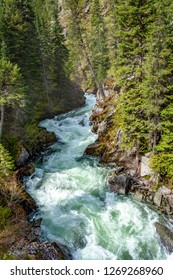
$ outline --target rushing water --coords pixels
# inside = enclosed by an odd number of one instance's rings
[[[42,221],[41,227],[44,238],[66,245],[70,249],[74,259],[165,259],[169,258],[168,254],[160,244],[155,229],[154,224],[158,219],[158,215],[145,205],[135,201],[132,197],[119,196],[109,192],[106,183],[106,179],[109,169],[100,165],[95,158],[83,156],[84,150],[90,143],[94,142],[97,136],[91,132],[91,127],[89,121],[89,117],[95,102],[94,96],[88,94],[85,106],[79,109],[57,117],[43,121],[40,125],[48,130],[56,133],[59,140],[46,151],[37,166],[35,173],[26,180],[26,185],[27,191],[31,194],[38,204],[41,213]]]

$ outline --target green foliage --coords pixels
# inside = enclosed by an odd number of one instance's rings
[[[122,141],[121,148],[125,150],[132,147],[136,148],[136,155],[144,154],[151,151],[155,153],[158,158],[156,168],[160,167],[162,175],[171,178],[170,171],[163,171],[166,163],[166,156],[171,155],[173,148],[173,107],[172,103],[173,89],[172,83],[173,67],[173,26],[172,22],[173,4],[171,0],[138,0],[134,1],[128,0],[119,0],[107,1],[109,0],[73,1],[68,0],[63,2],[63,15],[64,25],[67,31],[66,38],[66,43],[69,49],[71,70],[75,78],[77,76],[86,80],[85,85],[92,86],[93,80],[89,74],[87,62],[84,57],[80,42],[80,36],[81,36],[95,72],[97,79],[100,83],[104,82],[105,77],[109,74],[115,77],[116,83],[121,89],[121,93],[117,102],[114,107],[118,112],[118,121],[113,120],[114,124],[108,131],[108,136],[114,135],[118,123],[119,128],[122,130]],[[162,156],[159,162],[159,155]],[[164,170],[169,170],[166,166]]]
[[[103,83],[107,76],[107,71],[109,67],[109,62],[108,51],[106,43],[106,33],[104,21],[102,14],[99,0],[92,0],[91,7],[91,29],[89,33],[89,30],[87,35],[88,39],[89,50],[92,55],[91,56],[91,60],[94,68],[96,72],[97,80],[98,78],[99,83]]]
[[[115,0],[111,1],[105,0],[68,0],[64,1],[52,0],[25,1],[21,0],[0,0],[0,9],[0,109],[1,117],[0,126],[2,131],[2,121],[4,121],[3,129],[6,133],[3,139],[7,139],[11,131],[15,140],[19,139],[17,135],[21,133],[28,146],[36,141],[39,136],[39,131],[36,123],[45,115],[45,111],[54,113],[58,110],[63,110],[63,102],[66,90],[67,74],[84,87],[99,87],[105,80],[109,74],[115,77],[116,84],[121,88],[121,93],[114,107],[118,114],[118,118],[112,119],[114,124],[108,134],[108,138],[113,139],[117,128],[122,130],[123,139],[121,148],[126,149],[135,146],[137,155],[152,151],[156,153],[152,160],[154,168],[162,175],[171,180],[172,176],[169,166],[172,162],[173,138],[173,88],[172,84],[173,66],[173,26],[172,22],[173,4],[171,0]],[[24,110],[18,107],[24,104],[25,99],[26,106]],[[21,114],[24,119],[23,123],[17,115]],[[61,23],[64,28],[64,37]],[[60,89],[63,88],[63,95]]]
[[[112,62],[115,66],[115,74],[117,78],[117,83],[121,86],[123,94],[121,96],[119,101],[120,119],[121,126],[123,130],[123,144],[124,148],[134,147],[135,145],[137,153],[142,150],[145,151],[147,146],[147,121],[145,117],[145,112],[144,107],[145,101],[143,93],[143,86],[144,69],[143,62],[145,53],[146,35],[146,28],[145,26],[148,15],[146,11],[147,7],[148,1],[132,1],[116,1],[115,7],[117,12],[116,22],[116,32],[115,32],[117,39],[117,54],[116,59]]]
[[[13,64],[7,59],[2,57],[1,59],[0,57],[0,105],[9,105],[14,106],[14,104],[18,104],[18,106],[23,106],[24,94],[24,88],[22,78],[19,67],[15,64]]]
[[[171,79],[172,73],[172,66],[173,62],[172,57],[172,48],[173,44],[172,37],[173,31],[171,15],[173,10],[173,6],[170,0],[159,1],[153,1],[152,10],[150,17],[150,23],[147,27],[147,41],[146,45],[147,51],[145,58],[145,72],[146,70],[145,78],[143,82],[144,98],[146,99],[145,108],[146,115],[148,119],[148,132],[149,138],[148,142],[150,149],[163,150],[164,142],[163,138],[167,141],[165,136],[161,136],[162,138],[162,143],[159,144],[160,148],[158,146],[160,135],[167,134],[168,130],[168,124],[166,124],[167,121],[171,120],[172,116],[165,118],[165,107],[170,103],[172,94],[172,83]]]
[[[14,164],[12,159],[9,153],[2,145],[1,143],[0,145],[0,181],[3,181],[6,176],[8,176],[13,169],[14,168]]]
[[[150,166],[157,172],[162,176],[166,178],[169,182],[173,183],[173,153],[161,153],[154,155],[151,160]]]
[[[61,84],[61,80],[65,80],[65,75],[64,71],[65,65],[66,59],[67,61],[68,54],[67,50],[64,44],[64,38],[62,34],[62,29],[59,22],[58,11],[58,1],[43,0],[45,1],[37,1],[37,3],[33,2],[33,7],[35,14],[35,22],[37,34],[40,44],[41,60],[41,64],[43,71],[43,81],[47,100],[50,104],[52,95],[56,93],[60,84]]]
[[[9,208],[0,206],[0,230],[1,230],[6,226],[11,215],[11,210]]]
[[[106,41],[106,32],[105,28],[104,19],[101,8],[99,0],[93,0],[89,3],[83,0],[75,1],[68,0],[61,4],[65,7],[63,8],[69,12],[65,15],[67,23],[67,38],[66,43],[69,50],[69,64],[73,77],[74,75],[75,80],[77,75],[80,80],[80,84],[84,79],[85,87],[90,86],[99,88],[106,78],[109,65],[109,59],[107,46]]]
[[[7,253],[5,255],[4,253],[2,257],[0,257],[0,260],[14,260],[14,258],[15,260],[14,255]]]
[[[171,103],[165,108],[161,111],[161,128],[162,134],[159,142],[158,143],[156,147],[156,150],[162,152],[172,152],[173,146],[173,104]]]
[[[59,20],[59,9],[58,5],[59,1],[44,0],[35,1],[31,0],[27,1],[19,0],[0,0],[0,116],[0,140],[2,137],[2,142],[7,148],[12,143],[11,149],[13,156],[15,153],[15,140],[20,143],[26,140],[28,145],[31,140],[32,145],[38,134],[36,127],[40,119],[44,118],[51,114],[56,114],[60,111],[64,111],[64,103],[69,105],[68,94],[70,84],[65,72],[65,66],[68,55],[68,51],[64,44],[64,38]]]

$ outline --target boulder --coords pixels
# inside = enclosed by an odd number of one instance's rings
[[[17,170],[16,175],[19,176],[17,177],[21,179],[23,175],[24,176],[31,176],[35,171],[35,165],[32,163],[28,163],[30,164],[25,165],[19,169]]]
[[[118,175],[115,175],[108,177],[108,184],[110,188],[110,190],[119,194],[120,194],[124,195],[128,193],[132,184],[132,177],[130,175],[126,174],[122,174]]]
[[[154,200],[153,200],[155,205],[159,207],[161,206],[162,198],[162,193],[158,191],[157,191],[154,196]]]
[[[150,158],[145,156],[142,156],[141,161],[141,166],[140,173],[141,177],[148,176],[146,175],[151,175],[153,174],[153,170],[149,167],[149,162]]]
[[[16,164],[18,167],[24,165],[27,161],[29,158],[29,153],[28,152],[23,145],[21,145],[20,152],[20,153],[16,161]]]
[[[98,156],[98,157],[102,155],[104,151],[102,150],[104,150],[102,145],[98,142],[96,142],[94,143],[89,145],[86,149],[84,153],[86,155],[94,156]]]
[[[164,186],[163,186],[159,188],[159,190],[162,194],[163,196],[170,195],[172,192],[170,189]]]
[[[173,232],[167,227],[162,224],[158,223],[157,221],[155,224],[156,230],[158,234],[163,245],[165,246],[169,253],[172,253],[173,251]]]

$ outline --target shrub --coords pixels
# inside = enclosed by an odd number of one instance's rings
[[[3,146],[4,145],[0,144],[0,181],[1,183],[3,179],[9,175],[11,171],[14,167],[13,161],[12,158],[9,153]]]
[[[11,215],[11,210],[9,208],[0,206],[0,228],[1,230],[5,227],[8,222],[9,219]]]
[[[169,182],[173,183],[173,153],[160,153],[153,156],[150,161],[150,165],[153,170],[157,172],[162,176],[166,178]]]

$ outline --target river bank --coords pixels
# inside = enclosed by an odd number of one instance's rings
[[[16,149],[16,156],[15,163],[17,170],[12,174],[8,176],[5,181],[1,182],[0,191],[1,198],[0,198],[2,217],[3,221],[0,225],[1,232],[0,233],[0,259],[45,259],[49,260],[54,259],[70,259],[71,257],[66,246],[60,246],[56,243],[47,241],[41,236],[41,219],[31,220],[30,216],[37,211],[37,204],[30,195],[26,192],[23,180],[24,176],[31,176],[35,171],[35,164],[32,162],[36,161],[47,148],[57,141],[55,133],[46,131],[44,128],[38,128],[38,135],[31,142],[24,141],[24,144],[18,143]],[[76,104],[71,103],[71,108],[83,105],[85,98],[80,93],[80,99],[74,103]],[[75,94],[77,95],[77,90]]]
[[[172,226],[173,220],[173,189],[171,185],[167,185],[161,178],[158,173],[154,172],[149,165],[151,154],[141,155],[137,160],[136,158],[134,149],[124,150],[121,148],[122,142],[122,138],[121,136],[122,132],[119,126],[118,119],[118,108],[116,107],[119,96],[120,90],[119,88],[109,88],[109,86],[105,86],[105,100],[97,94],[97,102],[94,108],[90,119],[93,125],[93,132],[97,134],[98,136],[97,140],[86,148],[85,154],[91,156],[95,156],[99,159],[100,163],[111,167],[111,171],[109,173],[107,181],[110,191],[115,193],[118,195],[132,195],[134,199],[142,203],[146,204],[159,214],[164,214],[171,223],[170,229],[160,223],[156,223],[156,230],[159,235],[161,241],[164,245],[166,244],[168,250],[173,252],[173,230]]]
[[[0,245],[0,259],[13,259],[22,260],[29,259],[34,260],[41,259],[45,260],[58,259],[70,259],[70,256],[66,248],[60,248],[58,244],[44,240],[41,236],[41,232],[40,228],[41,222],[40,218],[32,219],[37,211],[37,207],[36,203],[30,195],[26,191],[23,184],[23,176],[29,176],[33,174],[35,170],[35,166],[31,162],[39,156],[41,152],[56,141],[56,137],[54,133],[50,133],[43,129],[40,129],[40,136],[34,146],[35,147],[29,155],[28,151],[21,145],[21,151],[16,162],[18,169],[11,175],[9,175],[5,182],[1,185],[0,194],[1,192],[1,211],[5,211],[9,213],[8,216],[3,213],[3,224],[1,220]]]
[[[122,144],[122,132],[119,126],[118,117],[118,108],[116,107],[119,96],[119,88],[111,89],[107,85],[105,90],[106,94],[105,101],[97,95],[97,102],[94,108],[90,119],[93,125],[93,132],[99,136],[96,141],[87,147],[84,154],[98,157],[101,163],[110,166],[112,170],[109,176],[108,181],[111,190],[121,194],[133,193],[138,201],[142,201],[148,203],[156,208],[158,212],[172,216],[173,212],[173,189],[171,185],[165,185],[166,183],[160,178],[159,174],[153,171],[150,167],[149,163],[151,154],[140,155],[137,160],[134,148],[128,150],[124,150],[121,148]]]

